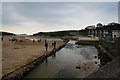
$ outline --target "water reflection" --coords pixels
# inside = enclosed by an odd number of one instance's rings
[[[56,53],[53,53],[52,56],[54,59],[56,57]]]
[[[48,63],[48,59],[46,57],[45,62]]]

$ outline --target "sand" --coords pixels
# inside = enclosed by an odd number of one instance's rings
[[[45,41],[37,42],[37,41],[34,43],[30,40],[25,39],[25,37],[15,37],[19,40],[22,40],[22,42],[19,42],[13,43],[10,41],[8,40],[12,38],[11,36],[6,36],[2,42],[2,75],[5,75],[14,70],[26,64],[39,57],[45,54],[47,54],[54,49],[52,47],[52,42],[54,41],[47,41],[49,46],[48,51],[49,52],[46,52],[44,44]],[[61,46],[65,43],[62,41],[56,41],[57,45],[56,46],[57,49],[60,45]]]
[[[88,62],[84,62],[80,64],[80,71],[81,71],[80,75],[77,75],[78,78],[85,78],[86,77],[97,70],[98,70],[99,67],[95,67],[98,65],[96,64],[92,61],[86,61]]]
[[[0,40],[0,79],[2,76],[2,42]]]

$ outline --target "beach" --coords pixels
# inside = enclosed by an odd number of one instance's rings
[[[0,79],[2,76],[2,42],[0,40]]]
[[[41,42],[35,41],[35,43],[33,43],[33,41],[26,39],[25,38],[25,37],[16,36],[15,38],[19,40],[20,40],[22,41],[14,42],[13,43],[9,40],[12,39],[12,36],[5,36],[3,41],[2,42],[2,76],[6,75],[7,74],[12,71],[13,71],[18,68],[25,65],[26,64],[34,60],[43,55],[49,54],[53,49],[52,44],[53,41],[47,41],[49,48],[48,46],[48,50],[46,53],[45,45],[44,47],[45,42],[44,40],[40,41]],[[57,45],[56,43],[56,48],[60,47],[60,46],[64,45],[64,42],[62,41],[56,41]]]

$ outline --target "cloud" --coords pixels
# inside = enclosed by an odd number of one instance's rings
[[[120,0],[5,0],[2,2],[118,2]]]
[[[6,2],[1,6],[3,6],[2,17],[3,15],[2,21],[3,19],[3,29],[8,31],[9,30],[18,33],[22,33],[22,32],[26,33],[31,34],[38,31],[50,31],[59,30],[76,29],[80,29],[84,28],[88,25],[92,25],[97,23],[100,22],[104,24],[115,21],[116,22],[118,21],[117,17],[118,13],[118,6],[116,2],[79,2],[80,3],[75,2],[69,3],[71,2],[64,3],[66,2],[58,2],[60,3],[54,2],[37,2],[39,3],[33,2],[13,2]],[[16,31],[19,29],[21,31]],[[26,31],[24,30],[29,29]]]

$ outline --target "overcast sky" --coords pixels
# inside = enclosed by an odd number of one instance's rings
[[[3,31],[7,31],[19,34],[20,33],[32,34],[35,33],[42,31],[43,32],[50,31],[69,30],[78,30],[83,29],[87,26],[91,25],[95,25],[98,23],[107,24],[111,22],[118,22],[118,3],[116,2],[70,2],[72,3],[68,2],[5,2],[3,3],[2,4],[2,17]]]

